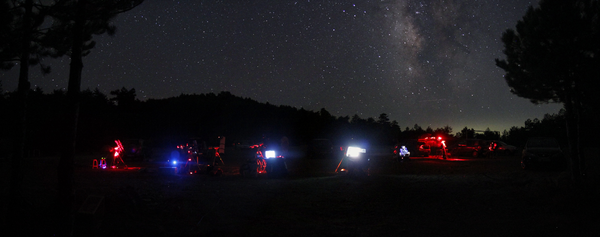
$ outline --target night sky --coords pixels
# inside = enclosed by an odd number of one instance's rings
[[[334,116],[358,115],[362,118],[376,117],[385,112],[403,128],[419,124],[422,128],[450,126],[458,133],[465,126],[479,130],[489,128],[500,132],[513,126],[523,126],[526,119],[541,118],[547,113],[557,113],[561,106],[556,104],[535,106],[526,99],[511,94],[503,76],[505,71],[495,66],[494,58],[504,58],[501,36],[506,29],[515,27],[529,6],[538,1],[512,0],[386,0],[332,1],[323,0],[199,1],[147,0],[138,7],[117,17],[114,22],[118,29],[115,36],[96,36],[97,46],[84,60],[82,88],[99,88],[104,94],[123,87],[136,89],[138,100],[166,98],[186,94],[217,93],[227,90],[234,95],[276,105],[285,105],[317,111],[324,107]],[[65,57],[60,60],[45,60],[54,71],[43,78],[38,67],[31,70],[32,87],[39,86],[47,93],[67,86],[69,58]],[[13,91],[17,88],[18,67],[1,74],[3,90]]]

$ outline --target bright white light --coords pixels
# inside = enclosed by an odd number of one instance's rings
[[[276,154],[274,150],[269,150],[265,152],[265,156],[267,159],[270,158],[275,158],[276,156]]]
[[[360,153],[366,153],[366,149],[365,149],[358,147],[348,147],[346,154],[346,156],[353,158],[355,158],[359,157]]]
[[[177,161],[175,160],[172,162],[174,166],[175,164],[176,166]]]

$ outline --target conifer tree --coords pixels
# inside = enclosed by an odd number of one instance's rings
[[[600,45],[596,42],[600,42],[600,23],[598,19],[600,12],[598,0],[541,0],[538,8],[530,7],[523,18],[517,22],[516,30],[510,29],[503,33],[502,37],[506,59],[496,59],[496,65],[506,72],[504,77],[513,94],[529,99],[533,104],[548,103],[562,103],[566,111],[566,125],[568,133],[570,156],[570,166],[573,180],[579,183],[584,165],[581,157],[580,136],[580,123],[584,108],[592,107],[596,100],[593,90],[598,88],[600,72],[597,68],[600,64]]]

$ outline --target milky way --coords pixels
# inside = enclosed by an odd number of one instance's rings
[[[544,113],[558,113],[559,105],[534,106],[525,99],[512,95],[503,78],[504,72],[495,66],[494,58],[504,58],[500,38],[503,31],[516,25],[532,1],[508,0],[470,1],[448,0],[417,1],[413,0],[339,1],[181,1],[146,0],[142,5],[115,18],[117,33],[114,37],[96,36],[97,46],[85,60],[82,88],[98,88],[105,93],[123,87],[136,89],[138,99],[163,98],[186,94],[228,91],[235,95],[277,105],[287,105],[316,111],[323,107],[336,116],[376,117],[385,112],[402,127],[422,126],[435,128],[449,125],[457,131],[466,126],[480,130],[488,128],[502,132],[512,126],[521,126],[527,118],[542,118]],[[41,87],[46,92],[67,87],[68,57],[60,60],[45,60],[53,69],[53,73],[43,77],[34,69],[31,76],[32,85]],[[17,69],[1,74],[3,90],[16,90]]]

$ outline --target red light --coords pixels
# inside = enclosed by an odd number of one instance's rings
[[[117,150],[116,152],[115,150],[114,157],[118,157],[119,156],[119,152]]]
[[[443,138],[440,136],[439,135],[438,140],[441,140]]]
[[[192,161],[191,157],[190,159],[189,157],[188,161]]]

